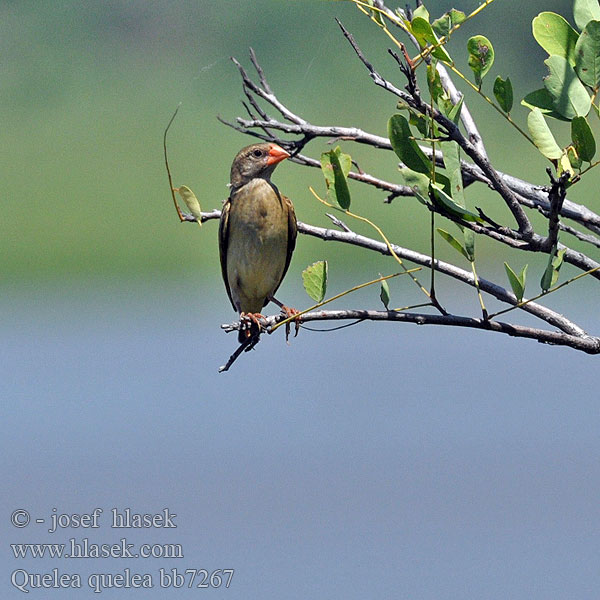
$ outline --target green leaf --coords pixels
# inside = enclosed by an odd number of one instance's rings
[[[440,41],[434,32],[431,26],[427,20],[421,17],[414,17],[411,23],[411,31],[419,43],[420,47],[425,49],[428,45],[435,46],[435,48],[431,53],[434,57],[448,64],[452,64],[452,60],[442,45],[440,45]]]
[[[440,146],[443,154],[445,167],[450,180],[450,193],[453,199],[460,207],[465,208],[465,202],[459,148],[457,142],[441,142]]]
[[[554,109],[569,120],[576,116],[586,116],[591,108],[591,102],[590,97],[584,86],[577,76],[573,68],[564,57],[554,55],[544,61],[548,67],[550,72],[548,76],[544,78],[544,85],[552,97]]]
[[[569,156],[568,148],[573,146],[569,146],[569,147],[564,149],[558,162],[557,174],[559,178],[565,173],[569,173],[569,179],[576,175]]]
[[[453,8],[437,19],[433,21],[432,26],[435,33],[440,37],[448,36],[449,30],[465,21],[466,17],[465,13],[459,10]]]
[[[494,50],[490,41],[485,37],[481,35],[477,35],[470,38],[467,43],[467,48],[469,55],[468,63],[475,76],[476,84],[481,88],[482,79],[490,69],[494,61]]]
[[[416,18],[422,18],[429,22],[429,20],[430,16],[428,10],[424,7],[426,6],[422,5],[416,8],[413,12],[413,21],[415,17]]]
[[[431,177],[432,165],[430,161],[420,148],[414,139],[408,122],[403,115],[397,114],[391,117],[388,122],[388,135],[393,149],[404,165],[413,171],[424,174],[430,179]],[[436,179],[441,186],[449,191],[450,187],[450,181],[444,174],[436,172]]]
[[[397,114],[391,117],[388,122],[388,135],[393,149],[404,165],[417,172],[430,176],[432,167],[431,162],[426,156],[412,137],[412,133],[407,119],[403,115]]]
[[[499,75],[494,82],[493,93],[501,108],[506,113],[510,113],[513,105],[513,91],[512,84],[509,77],[504,81]]]
[[[450,189],[452,198],[455,203],[463,209],[466,208],[460,158],[460,150],[457,142],[442,142],[441,146],[445,167],[450,179]],[[464,229],[459,224],[459,228],[462,230],[467,259],[473,262],[475,254],[475,237],[473,232],[469,229]]]
[[[413,126],[416,126],[420,134],[424,137],[429,137],[429,128],[430,122],[425,116],[418,114],[410,113],[409,124]]]
[[[575,23],[580,30],[583,30],[589,21],[594,20],[600,20],[600,6],[597,0],[574,0],[573,10]]]
[[[555,285],[558,280],[560,269],[562,265],[566,248],[557,251],[556,244],[552,250],[551,254],[549,256],[548,262],[540,283],[541,289],[546,292]]]
[[[473,263],[475,259],[475,233],[470,229],[461,228],[463,229],[464,246],[468,256],[468,259]]]
[[[403,184],[411,188],[415,194],[415,197],[423,204],[428,205],[427,201],[430,178],[426,175],[417,172],[407,167],[404,167],[399,169],[400,176]]]
[[[309,266],[302,272],[302,276],[304,288],[308,295],[317,303],[322,302],[326,293],[328,273],[328,266],[327,261],[318,261]]]
[[[477,215],[463,208],[453,201],[453,199],[441,188],[436,184],[430,183],[429,188],[429,197],[434,204],[443,211],[457,218],[465,221],[480,222],[484,221]]]
[[[383,25],[384,25],[384,20],[382,15],[380,11],[376,10],[371,10],[370,13],[371,18],[373,18],[378,24]],[[367,4],[370,6],[374,6],[374,4],[373,0],[366,0]]]
[[[452,104],[452,101],[448,98],[449,99],[441,98],[440,105],[445,115],[452,121],[456,124],[458,124],[464,100],[464,96],[462,96],[457,104]]]
[[[597,90],[600,85],[600,21],[590,21],[585,27],[578,39],[575,50],[576,54],[575,70],[581,81],[592,88]]]
[[[530,109],[539,108],[543,114],[556,119],[564,121],[569,121],[556,111],[553,106],[553,99],[552,97],[546,88],[542,88],[526,95],[520,103]]]
[[[466,249],[453,235],[446,231],[440,228],[436,228],[441,237],[447,241],[452,247],[465,257],[468,261],[472,261],[472,258],[469,254]]]
[[[591,129],[585,117],[575,117],[571,123],[571,138],[578,156],[582,161],[591,162],[596,152],[596,143]]]
[[[340,207],[346,210],[350,207],[351,199],[347,181],[347,176],[351,167],[351,159],[350,155],[342,153],[339,146],[334,149],[321,154],[321,167],[325,177],[328,194],[329,199],[338,203]]]
[[[582,165],[582,160],[578,155],[574,146],[571,145],[567,147],[567,156],[571,166],[574,169],[580,170]]]
[[[548,126],[542,113],[538,108],[534,108],[528,116],[527,123],[529,131],[536,146],[544,156],[552,160],[556,160],[560,159],[562,152]]]
[[[429,64],[427,67],[427,80],[430,93],[434,101],[436,102],[445,95],[445,91],[442,85],[439,73],[433,64]]]
[[[199,202],[197,198],[190,188],[186,186],[181,186],[176,190],[183,200],[193,216],[195,217],[199,225],[201,225],[201,208]]]
[[[512,289],[516,297],[518,302],[522,301],[524,294],[526,282],[526,274],[528,266],[529,265],[525,265],[521,271],[520,275],[517,275],[513,270],[508,264],[507,262],[504,262],[504,266]]]
[[[388,282],[387,280],[382,280],[381,283],[380,294],[380,298],[386,310],[389,310],[390,296],[390,292]]]
[[[534,18],[532,24],[533,36],[541,47],[550,55],[557,55],[566,58],[571,65],[575,66],[575,48],[579,35],[562,16],[552,12],[543,12]]]

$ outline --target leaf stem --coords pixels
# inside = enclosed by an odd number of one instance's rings
[[[277,324],[270,328],[269,333],[271,333],[281,326],[286,324],[300,317],[304,314],[317,309],[329,303],[355,291],[382,281],[390,279],[401,275],[408,274],[421,270],[421,267],[416,267],[400,273],[395,273],[390,275],[382,276],[374,280],[360,284],[344,291],[332,297],[306,309],[279,322]]]
[[[407,269],[403,262],[394,250],[390,242],[381,229],[374,223],[365,217],[353,213],[346,209],[341,208],[332,204],[321,198],[319,196],[312,187],[309,186],[309,190],[317,200],[328,207],[346,214],[349,216],[368,224],[376,230],[385,243],[390,253],[400,266],[406,273],[410,274],[413,271]],[[430,294],[424,286],[411,274],[410,277],[421,290],[429,298],[431,298]]]
[[[599,270],[600,266],[599,266],[582,273],[581,273],[562,283],[553,287],[546,291],[526,300],[523,300],[508,308],[489,315],[489,319],[491,319],[511,311],[515,309],[520,308],[540,298],[548,295],[560,289],[581,278]]]
[[[482,312],[483,318],[484,320],[488,320],[489,316],[486,308],[484,303],[480,288],[479,281],[475,266],[475,261],[471,261],[471,269],[474,277],[474,281],[478,296]]]
[[[457,68],[453,65],[446,65],[468,85],[485,101],[491,106],[503,117],[526,139],[533,145],[535,145],[530,136],[519,126],[515,122],[510,115],[506,113],[490,98],[486,94],[482,92],[480,88],[473,83]]]

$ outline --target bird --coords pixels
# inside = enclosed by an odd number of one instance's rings
[[[258,319],[264,318],[260,311],[273,300],[289,317],[299,312],[282,305],[274,296],[289,267],[297,237],[297,222],[292,202],[281,194],[271,179],[272,172],[280,162],[290,157],[288,152],[275,143],[257,143],[242,148],[234,158],[230,171],[229,196],[223,206],[219,227],[219,250],[222,274],[228,296],[234,309],[247,324],[240,327],[238,339],[241,344],[257,341],[261,326]]]

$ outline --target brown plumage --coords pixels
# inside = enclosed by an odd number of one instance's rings
[[[254,321],[254,328],[240,332],[240,342],[257,332],[256,320],[260,315],[262,308],[272,300],[289,266],[297,236],[297,224],[293,206],[290,200],[279,193],[277,188],[269,179],[277,164],[290,155],[275,143],[262,143],[248,146],[239,151],[232,164],[230,178],[230,195],[223,208],[219,228],[219,245],[222,273],[226,289],[234,310]]]

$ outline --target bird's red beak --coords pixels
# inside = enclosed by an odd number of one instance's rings
[[[288,152],[276,144],[272,144],[269,149],[267,161],[267,165],[274,165],[291,156]]]

